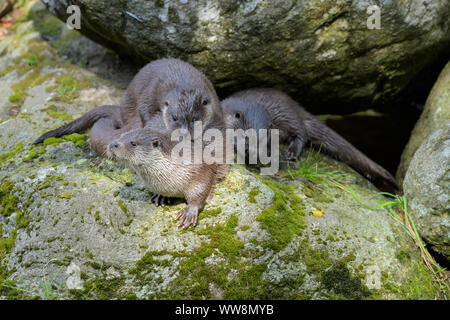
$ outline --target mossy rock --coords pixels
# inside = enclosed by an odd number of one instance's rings
[[[409,141],[402,154],[401,160],[397,172],[397,178],[400,183],[402,183],[404,179],[411,161],[416,151],[428,137],[440,127],[449,123],[450,121],[450,60],[441,73],[428,97],[425,108],[413,130]]]
[[[316,185],[281,174],[270,178],[264,178],[242,166],[234,165],[224,180],[217,184],[210,202],[200,215],[198,226],[184,231],[177,228],[176,214],[185,205],[183,201],[161,209],[149,203],[150,193],[135,175],[90,151],[86,135],[65,137],[37,147],[31,146],[31,142],[45,130],[52,129],[100,104],[117,104],[123,91],[92,72],[61,60],[60,52],[41,39],[31,22],[25,19],[15,26],[11,35],[0,42],[0,107],[0,185],[0,298],[20,299],[35,297],[46,299],[157,299],[162,298],[223,299],[434,299],[439,297],[432,278],[422,261],[413,241],[384,208],[370,210],[362,207],[348,191],[329,185]],[[324,156],[319,161],[346,174],[345,184],[352,187],[362,202],[369,204],[383,200],[370,183],[343,164]],[[58,90],[68,75],[87,85],[79,87],[66,100]],[[19,103],[7,99],[15,91],[10,87],[25,80],[29,87],[17,86],[24,89]],[[8,113],[11,107],[19,107],[19,115],[13,116]],[[41,53],[42,57],[27,59],[29,52]],[[321,215],[313,215],[311,211],[321,211]]]
[[[396,97],[419,72],[430,65],[437,58],[445,55],[450,45],[450,6],[445,2],[433,1],[429,2],[409,0],[403,1],[377,1],[381,14],[381,29],[370,29],[366,26],[371,14],[366,11],[372,3],[365,1],[281,1],[273,0],[236,1],[205,0],[195,1],[145,1],[75,0],[70,3],[81,7],[82,22],[81,33],[119,52],[136,57],[146,62],[166,56],[178,57],[191,63],[207,74],[222,95],[251,87],[277,87],[289,93],[314,111],[326,105],[334,113],[356,110],[384,104]],[[68,18],[66,1],[51,0],[46,2],[50,11],[64,21]]]
[[[435,251],[441,254],[450,262],[450,123],[443,125],[432,133],[422,144],[416,151],[411,161],[403,183],[403,187],[406,197],[409,199],[410,213],[414,220],[419,233],[430,245]]]

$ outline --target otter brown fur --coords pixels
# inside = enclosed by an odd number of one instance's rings
[[[203,129],[224,127],[223,115],[219,100],[212,84],[206,76],[191,65],[178,59],[168,58],[153,61],[141,69],[131,82],[121,101],[121,117],[124,124],[129,124],[135,121],[147,126],[153,116],[158,113],[162,114],[164,123],[167,128],[172,130],[182,128],[187,129],[192,134],[194,122],[202,121]]]
[[[280,141],[288,145],[285,154],[286,160],[294,160],[298,157],[306,143],[309,142],[337,159],[346,163],[362,174],[380,188],[389,190],[398,189],[395,179],[389,172],[371,160],[342,137],[308,112],[285,93],[275,89],[260,88],[245,90],[234,94],[221,102],[224,110],[226,126],[230,128],[247,130],[251,128],[256,129],[280,129]]]
[[[215,185],[217,180],[225,175],[228,165],[214,164],[204,164],[184,163],[173,158],[171,154],[175,142],[171,141],[170,132],[166,131],[159,131],[146,127],[147,128],[136,129],[122,134],[120,138],[110,144],[107,151],[113,158],[136,172],[152,192],[164,197],[186,198],[187,206],[179,212],[177,219],[180,220],[179,227],[187,228],[191,225],[197,225],[198,215],[203,209],[209,196]]]
[[[157,127],[164,126],[168,129],[173,130],[183,128],[188,129],[193,138],[193,129],[195,121],[202,121],[203,130],[210,128],[224,129],[223,114],[218,97],[212,84],[205,75],[189,64],[177,59],[168,58],[156,60],[143,67],[134,78],[128,87],[121,101],[120,108],[120,117],[115,116],[121,127],[125,127],[124,132],[144,126]],[[102,106],[93,109],[74,121],[61,127],[46,133],[35,140],[33,144],[39,143],[50,137],[59,137],[67,134],[84,131],[90,128],[98,119],[110,116],[111,112],[108,106]]]

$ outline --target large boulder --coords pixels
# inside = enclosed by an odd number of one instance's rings
[[[226,178],[217,185],[211,201],[202,213],[197,227],[184,231],[179,230],[175,219],[178,210],[184,207],[183,201],[160,210],[149,203],[149,192],[135,175],[90,152],[85,135],[74,135],[48,141],[44,145],[32,146],[31,142],[44,131],[63,124],[97,105],[117,103],[123,91],[90,71],[61,60],[60,52],[49,46],[34,29],[32,22],[25,20],[15,26],[10,36],[0,42],[0,236],[0,298],[22,298],[36,295],[46,299],[63,298],[102,299],[134,298],[327,299],[434,299],[439,297],[430,272],[425,266],[413,241],[385,208],[370,210],[358,203],[349,192],[332,184],[317,184],[283,175],[265,178],[241,166],[233,166]],[[369,204],[385,201],[368,182],[345,165],[322,156],[318,166],[332,166],[336,171],[346,174],[345,184],[353,189],[361,202]]]
[[[410,214],[413,218],[420,234],[432,247],[436,251],[440,253],[450,261],[450,123],[447,123],[433,132],[421,145],[416,151],[411,161],[404,180],[403,187],[405,195],[409,201],[408,202],[411,209]]]
[[[15,0],[0,0],[0,18],[1,18],[7,14],[12,10],[14,6],[17,1]]]
[[[417,150],[429,137],[433,133],[440,127],[449,123],[450,123],[450,61],[449,61],[439,76],[429,95],[423,112],[411,133],[410,139],[402,154],[400,163],[397,172],[397,178],[400,183],[402,183],[414,155]]]
[[[283,89],[313,109],[317,110],[326,108],[334,113],[366,108],[388,102],[410,83],[414,76],[447,50],[450,44],[450,7],[446,1],[411,0],[399,1],[378,1],[381,17],[381,29],[368,29],[367,21],[371,22],[373,13],[367,11],[372,1],[306,1],[302,0],[280,1],[275,0],[233,1],[208,0],[190,1],[65,0],[45,0],[50,10],[65,22],[73,11],[67,10],[68,5],[78,5],[81,10],[81,33],[120,52],[134,56],[145,61],[168,56],[178,57],[191,63],[206,73],[222,95],[253,86],[271,86]]]

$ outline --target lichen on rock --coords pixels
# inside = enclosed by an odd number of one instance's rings
[[[88,69],[62,61],[60,51],[41,38],[42,31],[25,19],[18,22],[11,35],[0,43],[0,89],[0,103],[0,119],[8,119],[0,123],[0,294],[1,298],[88,299],[156,299],[160,298],[191,299],[428,299],[439,298],[434,282],[423,263],[413,241],[383,207],[373,211],[362,207],[349,192],[332,185],[324,186],[281,174],[270,178],[263,177],[243,166],[233,165],[227,176],[217,184],[208,204],[201,214],[197,227],[182,231],[177,228],[176,214],[185,205],[182,200],[164,208],[157,208],[149,202],[150,193],[136,175],[106,159],[102,159],[90,151],[86,135],[73,135],[51,140],[39,146],[31,146],[31,142],[44,131],[52,129],[100,104],[117,104],[123,92],[121,88]],[[341,162],[322,156],[319,161],[346,174],[345,183],[350,185],[364,204],[383,199],[367,181]],[[36,85],[24,89],[19,101],[13,103],[8,97],[15,92],[10,85],[26,80]],[[22,52],[32,52],[36,45],[47,55],[31,66]],[[72,89],[63,90],[64,83],[73,89],[74,78],[87,84],[76,89],[69,99],[60,99]],[[42,288],[43,279],[54,279],[51,288]],[[213,16],[214,8],[203,14],[206,24]],[[19,109],[19,116],[8,113],[13,106]],[[318,209],[324,214],[319,217],[308,213]],[[247,5],[246,11],[260,10]],[[46,15],[37,12],[44,22]],[[44,32],[54,33],[53,27]],[[168,12],[170,20],[176,15]]]

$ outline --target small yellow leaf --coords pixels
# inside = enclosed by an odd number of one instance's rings
[[[314,210],[310,212],[316,217],[321,217],[323,216],[323,212]]]

